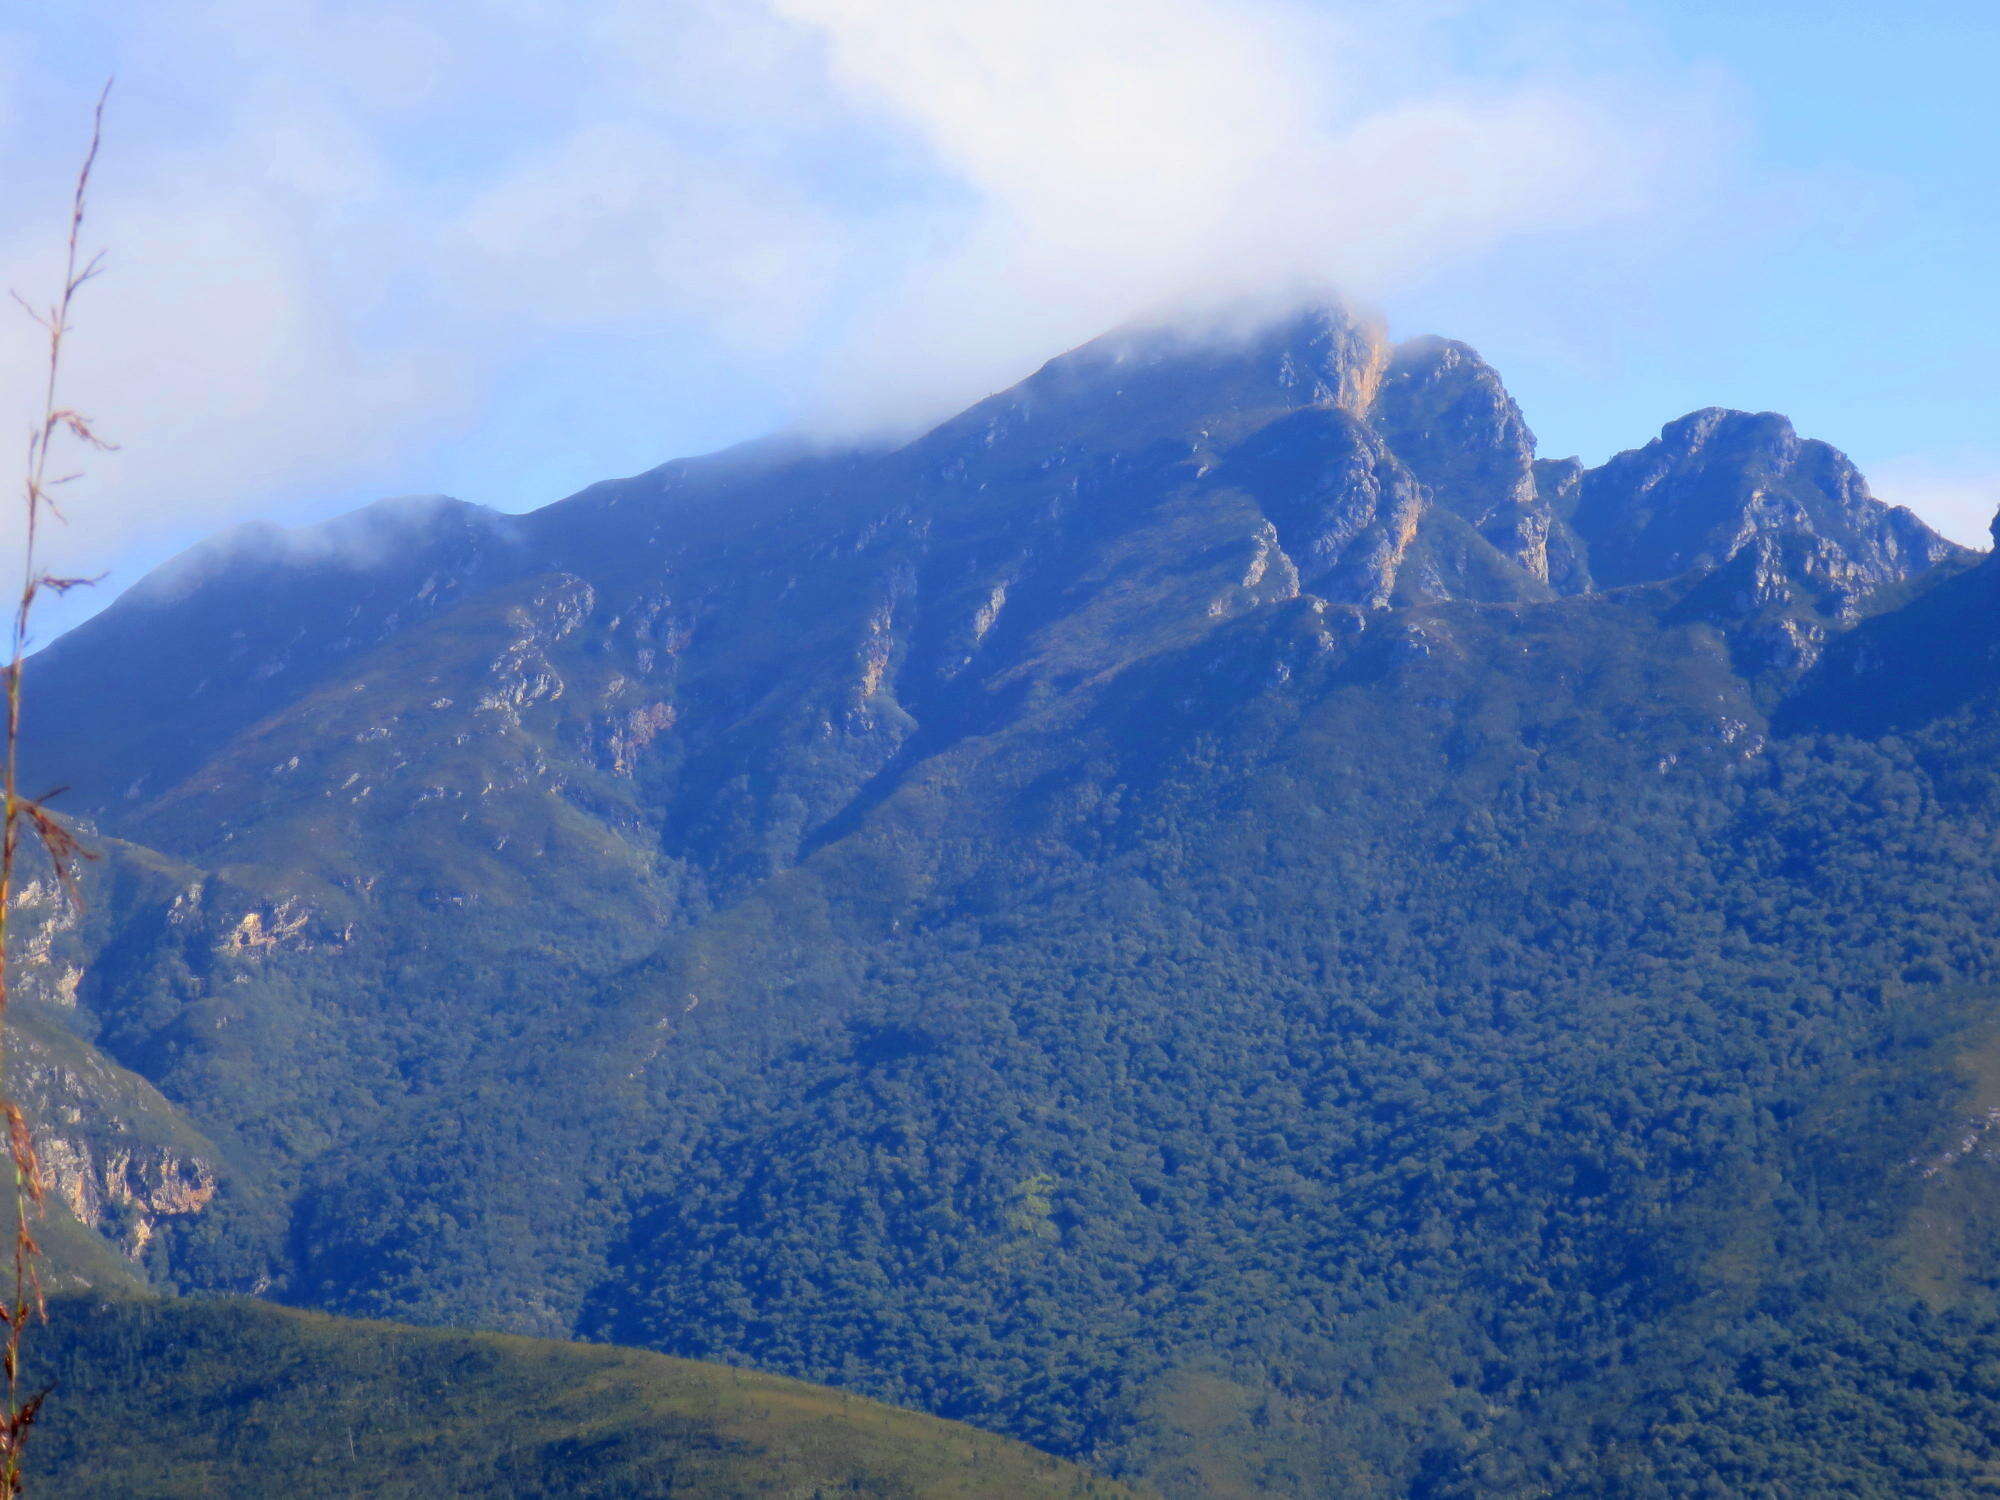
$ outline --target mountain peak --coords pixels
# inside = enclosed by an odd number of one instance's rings
[[[1318,398],[1298,404],[1332,404],[1355,375],[1354,365],[1386,361],[1389,351],[1383,325],[1335,301],[1315,301],[1275,317],[1215,314],[1135,321],[1105,333],[1049,361],[1033,380],[1151,369],[1257,370],[1288,393],[1318,393]]]
[[[944,423],[931,437],[951,441],[975,430],[988,448],[1004,437],[1055,446],[1113,435],[1126,449],[1161,440],[1195,440],[1206,434],[1238,435],[1283,412],[1306,407],[1335,407],[1357,416],[1371,405],[1388,361],[1389,345],[1382,326],[1335,303],[1322,301],[1262,323],[1216,316],[1128,324],[1052,359],[1025,380]]]
[[[1803,443],[1790,419],[1775,411],[1753,412],[1721,407],[1704,407],[1664,425],[1658,440],[1662,448],[1687,454],[1718,453],[1776,464],[1796,462]]]
[[[1834,590],[1846,605],[1876,588],[1914,576],[1960,551],[1907,510],[1877,501],[1851,460],[1828,443],[1800,437],[1784,416],[1711,407],[1697,410],[1665,425],[1655,441],[1618,455],[1583,477],[1573,525],[1589,548],[1592,570],[1600,585],[1615,586],[1656,580],[1723,563],[1761,538],[1809,538],[1811,581]]]
[[[366,571],[396,556],[501,532],[508,522],[499,512],[439,493],[384,498],[316,524],[290,527],[257,520],[222,531],[168,560],[138,580],[125,596],[133,603],[168,605],[199,591],[226,574],[237,580],[243,569],[332,565]]]

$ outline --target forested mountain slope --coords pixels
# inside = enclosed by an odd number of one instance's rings
[[[1959,1492],[1994,1461],[1989,1035],[2000,917],[1994,568],[1875,500],[1847,460],[1773,416],[1699,411],[1596,470],[1543,459],[1497,376],[1462,344],[1386,341],[1333,308],[1231,342],[1146,330],[1101,339],[902,448],[831,452],[767,444],[604,485],[520,519],[416,501],[301,539],[253,533],[186,558],[35,659],[36,755],[106,844],[83,920],[47,916],[67,1024],[197,1134],[216,1189],[196,1213],[153,1216],[136,1258],[157,1282],[379,1316],[611,1339],[803,1376],[968,1421],[1184,1494]]]

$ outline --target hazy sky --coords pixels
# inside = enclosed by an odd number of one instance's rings
[[[321,516],[387,494],[441,491],[514,510],[686,453],[800,423],[840,430],[942,414],[1135,312],[1332,283],[1383,310],[1397,334],[1440,331],[1475,343],[1503,372],[1548,452],[1599,460],[1701,404],[1778,409],[1852,453],[1882,493],[1973,541],[2000,500],[2000,299],[1995,298],[2000,11],[1990,0],[1493,0],[1004,0],[404,0],[69,0],[0,19],[0,276],[26,292],[42,289],[95,82],[118,75],[92,230],[111,260],[79,319],[72,396],[124,445],[73,497],[68,563],[112,568],[114,586],[184,542],[231,520]],[[0,345],[0,399],[24,410],[35,329],[21,318]]]

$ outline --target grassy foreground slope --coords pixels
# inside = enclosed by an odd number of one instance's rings
[[[735,1496],[1114,1497],[1133,1493],[1014,1441],[790,1379],[630,1350],[339,1319],[255,1302],[66,1297],[51,1304],[51,1325],[34,1340],[35,1382],[55,1384],[32,1450],[35,1493],[50,1497],[311,1496]]]

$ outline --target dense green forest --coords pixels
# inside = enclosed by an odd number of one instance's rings
[[[602,1340],[806,1379],[1002,1433],[1173,1495],[1956,1495],[1996,1483],[2000,1363],[1994,1120],[2000,1118],[2000,573],[1874,500],[1846,460],[1768,415],[1698,412],[1596,471],[1541,460],[1496,376],[1460,345],[1383,346],[1364,326],[1325,312],[1225,356],[1173,342],[1092,347],[895,453],[739,452],[605,485],[519,521],[437,503],[342,523],[394,545],[234,537],[184,560],[46,654],[53,737],[103,849],[86,912],[37,929],[57,986],[27,1004],[63,1025],[117,1089],[51,1050],[36,1095],[67,1132],[78,1220],[161,1290],[253,1294],[343,1314]],[[131,734],[97,703],[110,686],[154,733]]]

